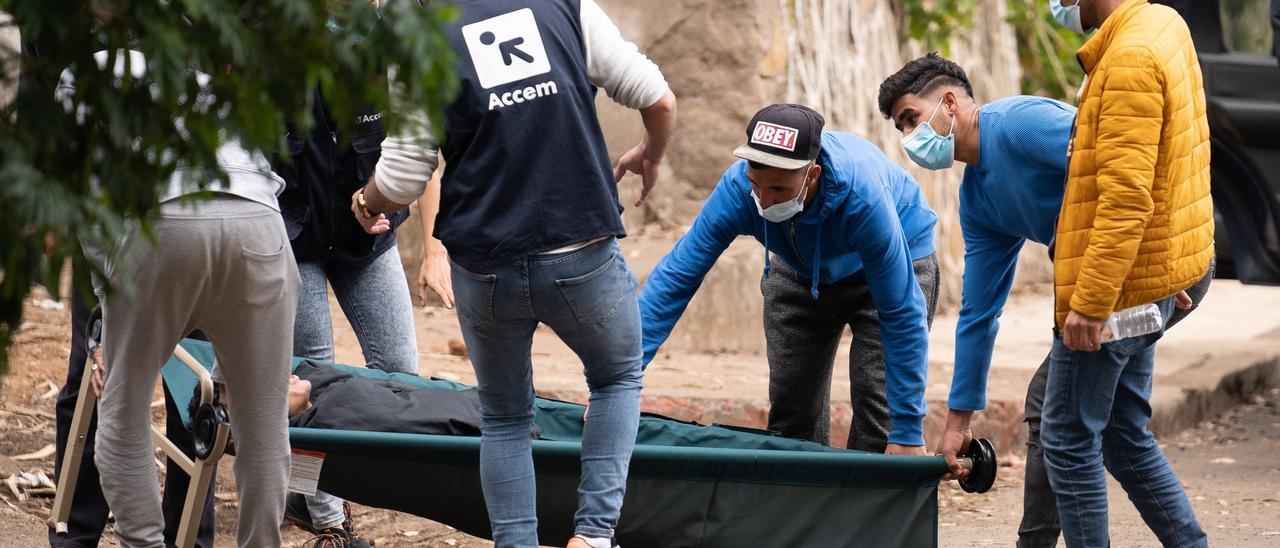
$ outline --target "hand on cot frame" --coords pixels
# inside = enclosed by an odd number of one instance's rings
[[[107,370],[104,360],[102,347],[100,345],[93,350],[92,356],[93,364],[91,368],[91,386],[96,397],[100,399],[106,382]]]
[[[942,477],[943,481],[958,480],[967,477],[970,472],[959,463],[958,457],[967,453],[973,440],[970,423],[974,411],[949,410],[943,435],[934,454],[943,457],[950,472]]]

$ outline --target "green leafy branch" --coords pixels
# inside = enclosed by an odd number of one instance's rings
[[[81,254],[82,245],[109,251],[127,230],[150,234],[149,220],[175,171],[181,168],[197,191],[225,178],[215,161],[218,145],[232,139],[269,155],[283,148],[286,123],[309,128],[312,91],[318,85],[345,136],[355,126],[352,114],[371,104],[384,112],[390,109],[388,73],[409,107],[421,109],[437,121],[458,86],[443,26],[456,17],[456,8],[446,2],[391,2],[379,12],[365,1],[287,0],[0,0],[0,9],[10,14],[23,35],[22,52],[0,51],[0,89],[18,88],[15,100],[0,107],[0,374],[7,370],[9,347],[22,319],[23,302],[35,282],[59,295],[59,273],[72,261],[75,291],[87,292],[94,267]],[[144,78],[117,77],[113,69],[122,49],[142,51],[147,66]],[[75,86],[55,98],[59,80],[67,68],[75,75]],[[393,131],[402,121],[391,112],[385,122]],[[107,51],[108,61],[101,65],[92,58],[97,51]],[[330,17],[341,18],[338,30],[329,30]],[[326,8],[340,4],[350,5],[338,14]],[[21,66],[21,79],[15,82],[12,69]]]

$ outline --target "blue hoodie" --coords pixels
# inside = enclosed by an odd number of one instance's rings
[[[747,163],[741,160],[733,164],[722,177],[691,228],[653,270],[642,289],[640,304],[643,326],[644,361],[647,366],[670,333],[705,276],[722,253],[739,235],[752,235],[766,247],[764,276],[769,276],[770,254],[776,254],[811,284],[812,298],[819,299],[821,285],[861,277],[867,280],[881,323],[891,424],[890,444],[923,445],[924,390],[927,371],[927,307],[915,277],[912,261],[934,254],[933,230],[937,220],[914,179],[867,140],[847,133],[824,132],[818,162],[822,169],[817,197],[801,214],[783,223],[769,223],[758,214],[746,173]]]

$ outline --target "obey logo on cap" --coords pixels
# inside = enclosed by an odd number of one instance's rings
[[[751,137],[750,143],[763,145],[794,152],[799,131],[794,128],[762,121],[758,121]]]
[[[752,162],[785,169],[797,169],[817,159],[821,146],[821,137],[824,120],[820,114],[802,105],[790,104],[775,104],[763,108],[754,115],[746,128],[747,143],[734,149],[734,155]]]

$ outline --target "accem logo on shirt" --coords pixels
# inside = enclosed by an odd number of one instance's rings
[[[798,129],[762,121],[757,123],[751,138],[751,143],[768,146],[794,152],[798,133]]]
[[[551,68],[533,11],[526,8],[463,26],[461,31],[480,84],[485,90],[550,72]],[[489,110],[500,108],[558,93],[555,81],[547,81],[502,93],[490,92]]]

